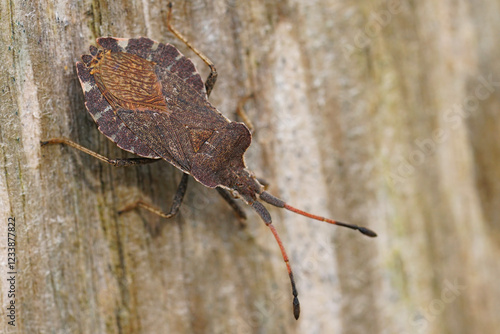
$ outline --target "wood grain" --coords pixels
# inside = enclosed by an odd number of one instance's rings
[[[500,85],[499,2],[486,0],[474,3],[443,1],[278,1],[174,1],[174,25],[214,62],[220,75],[210,99],[229,119],[238,120],[235,111],[240,98],[254,92],[245,107],[256,128],[246,161],[252,171],[270,183],[269,192],[302,209],[373,229],[379,236],[374,239],[273,208],[269,209],[290,256],[303,309],[298,323],[293,319],[287,273],[272,235],[250,209],[246,229],[241,229],[231,209],[214,191],[192,181],[179,215],[168,222],[140,210],[118,217],[117,210],[139,198],[168,210],[181,174],[173,167],[161,162],[142,167],[113,168],[64,146],[39,147],[39,140],[64,136],[110,158],[131,157],[100,134],[85,108],[74,65],[98,36],[134,37],[145,36],[157,41],[172,43],[193,60],[205,79],[210,70],[166,30],[167,1],[81,1],[65,0],[29,2],[0,0],[0,202],[0,262],[7,263],[6,237],[8,217],[17,218],[17,333],[494,333],[500,324],[499,246],[500,160]],[[6,269],[2,266],[0,283],[0,332],[13,332],[5,319],[7,296]]]

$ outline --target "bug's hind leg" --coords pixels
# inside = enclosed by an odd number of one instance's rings
[[[41,141],[41,146],[57,144],[64,144],[79,150],[104,162],[112,165],[116,167],[121,167],[153,163],[162,159],[135,158],[121,159],[110,159],[86,148],[66,138],[53,138],[46,141]],[[128,205],[118,212],[120,214],[141,207],[164,218],[171,218],[178,212],[187,188],[188,179],[188,174],[184,173],[174,197],[173,203],[169,213],[165,213],[159,209],[141,200],[135,202]]]
[[[208,98],[214,86],[217,79],[218,74],[215,67],[214,63],[206,56],[202,52],[198,50],[177,30],[173,27],[171,23],[172,13],[172,4],[173,3],[169,2],[168,7],[167,19],[166,24],[168,29],[189,48],[206,63],[209,67],[211,72],[205,82],[205,86],[207,95]]]
[[[178,212],[187,189],[188,179],[188,174],[184,173],[179,184],[175,195],[173,201],[170,211],[166,213],[152,205],[145,202],[141,200],[139,200],[128,205],[121,209],[118,213],[120,215],[126,212],[133,210],[137,208],[142,208],[147,210],[162,217],[167,219],[175,216]]]
[[[57,144],[61,144],[69,146],[81,151],[91,156],[116,167],[123,167],[135,165],[139,165],[153,163],[162,159],[137,158],[114,159],[110,159],[101,155],[78,144],[68,139],[64,138],[53,138],[46,141],[41,141],[41,146]]]

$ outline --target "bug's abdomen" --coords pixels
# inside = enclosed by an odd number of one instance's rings
[[[118,145],[122,149],[142,157],[156,159],[161,158],[157,154],[146,145],[131,131],[125,125],[116,115],[108,101],[104,98],[96,84],[94,77],[90,73],[90,69],[81,61],[76,64],[79,81],[80,80],[85,97],[85,104],[88,111],[98,126],[100,131],[107,137]]]
[[[92,69],[92,73],[100,90],[105,97],[114,109],[121,108],[131,110],[143,108],[167,112],[167,107],[162,92],[162,85],[155,73],[155,65],[154,63],[132,54],[121,52],[113,52],[106,50],[96,66]]]

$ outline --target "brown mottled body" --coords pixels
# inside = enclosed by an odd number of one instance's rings
[[[95,79],[98,87],[108,102],[112,105],[115,110],[119,108],[130,109],[147,109],[158,110],[164,112],[168,112],[167,106],[162,93],[162,86],[155,72],[155,63],[146,60],[132,54],[121,52],[113,52],[107,50],[102,53],[100,59],[93,64],[91,72]]]
[[[150,158],[161,158],[168,161],[206,186],[213,188],[217,186],[233,190],[236,177],[241,178],[246,184],[250,183],[253,193],[243,192],[246,202],[256,200],[255,193],[260,193],[262,187],[254,177],[244,169],[243,155],[251,142],[251,135],[247,127],[241,123],[231,122],[209,103],[200,77],[191,61],[183,56],[173,46],[154,42],[145,38],[127,40],[108,37],[96,41],[106,49],[96,51],[91,47],[91,54],[82,57],[85,64],[77,63],[78,75],[85,92],[87,108],[101,128],[112,123],[121,130],[119,134],[113,133],[107,136],[121,147],[133,153]],[[97,90],[104,99],[98,99]],[[145,46],[151,51],[145,53]]]
[[[287,254],[266,208],[260,203],[259,199],[272,205],[318,220],[357,230],[371,238],[377,235],[367,228],[339,222],[299,210],[268,193],[251,172],[247,170],[243,156],[251,142],[251,133],[243,123],[231,122],[209,103],[208,97],[218,76],[214,64],[205,56],[197,50],[177,31],[170,25],[171,9],[169,4],[168,28],[201,58],[212,70],[204,84],[193,63],[170,44],[157,43],[147,38],[127,39],[109,37],[96,39],[102,49],[91,46],[89,55],[82,55],[82,62],[76,63],[78,76],[84,92],[87,109],[103,134],[123,149],[144,158],[126,159],[109,159],[87,149],[67,139],[61,138],[52,139],[41,144],[66,144],[115,166],[125,166],[148,163],[157,159],[165,160],[184,172],[169,213],[165,213],[140,200],[127,206],[121,212],[141,207],[166,218],[174,216],[178,210],[187,187],[188,174],[207,187],[217,188],[224,199],[230,203],[240,217],[244,217],[244,213],[229,195],[228,190],[232,195],[242,199],[255,210],[270,229],[278,244],[291,281],[293,300],[293,312],[296,320],[300,313],[298,294]]]

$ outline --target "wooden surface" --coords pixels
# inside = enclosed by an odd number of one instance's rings
[[[146,37],[178,46],[206,77],[208,68],[165,29],[166,1],[0,1],[0,167],[0,264],[0,333],[494,333],[500,324],[499,246],[500,240],[500,48],[498,40],[500,5],[498,1],[463,2],[441,1],[270,1],[175,1],[174,25],[215,62],[220,75],[210,100],[229,118],[238,120],[234,111],[240,98],[252,92],[256,95],[245,107],[257,130],[245,159],[250,169],[270,183],[269,191],[299,208],[373,228],[380,236],[371,240],[356,232],[322,224],[278,209],[269,210],[289,252],[296,277],[303,311],[298,322],[293,319],[289,281],[278,248],[265,225],[248,209],[247,228],[241,229],[230,208],[215,192],[191,181],[179,215],[168,222],[141,210],[118,217],[118,209],[139,198],[168,209],[181,173],[166,163],[116,169],[72,149],[58,146],[40,148],[39,140],[64,136],[108,157],[129,157],[101,135],[85,109],[74,64],[98,36]],[[7,218],[15,216],[17,237],[16,328],[7,325]]]

